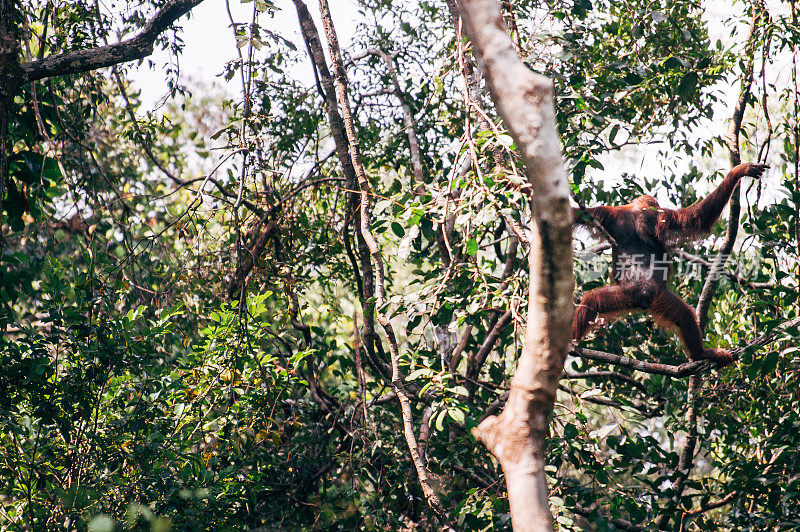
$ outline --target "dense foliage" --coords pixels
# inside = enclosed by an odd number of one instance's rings
[[[409,435],[391,378],[392,337],[374,318],[375,281],[351,191],[337,158],[319,74],[315,83],[300,83],[294,73],[310,67],[306,43],[290,29],[276,27],[271,15],[292,5],[255,0],[246,4],[253,16],[227,28],[242,56],[232,57],[224,76],[242,80],[241,92],[232,98],[214,84],[182,87],[176,70],[169,71],[172,104],[148,113],[122,67],[24,84],[14,99],[10,127],[10,173],[3,205],[0,296],[0,527],[16,530],[412,529],[441,527],[423,495],[407,439],[415,439],[451,526],[467,530],[510,528],[501,470],[469,432],[486,414],[499,412],[520,349],[526,309],[528,193],[511,138],[498,121],[468,45],[445,2],[361,0],[362,18],[352,43],[342,43],[361,152],[372,192],[371,223],[386,269],[386,303],[376,311],[391,318],[403,380],[412,400]],[[793,4],[774,4],[749,27],[758,6],[739,2],[725,20],[705,17],[702,1],[513,1],[503,5],[508,23],[525,63],[556,80],[559,131],[575,194],[584,203],[622,204],[647,191],[669,205],[687,205],[703,195],[729,167],[726,133],[745,70],[756,65],[741,136],[742,159],[772,164],[765,181],[743,186],[739,239],[720,279],[705,329],[707,345],[744,348],[737,366],[703,374],[687,400],[688,380],[570,357],[552,423],[548,472],[556,521],[562,530],[653,529],[663,515],[673,530],[793,529],[800,526],[800,353],[797,346],[800,276],[800,116],[795,65],[800,33]],[[21,61],[98,46],[141,28],[163,1],[112,3],[41,0],[19,7]],[[646,361],[679,364],[686,360],[675,337],[636,315],[607,326],[581,345]],[[708,277],[707,261],[713,261],[727,222],[719,222],[712,236],[686,252],[671,288],[694,306]],[[609,282],[608,255],[578,253],[576,294]],[[690,473],[677,468],[688,435],[698,436]],[[168,30],[157,43],[180,58],[181,33]],[[577,232],[576,252],[592,245],[590,235]]]

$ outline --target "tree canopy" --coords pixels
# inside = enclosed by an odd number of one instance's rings
[[[493,74],[455,0],[361,0],[352,40],[339,41],[327,2],[241,0],[248,18],[220,19],[213,38],[236,43],[222,77],[237,89],[180,76],[183,33],[200,1],[0,0],[0,510],[0,528],[12,530],[358,530],[511,529],[511,518],[504,472],[476,427],[505,407],[524,344],[529,304],[548,307],[531,274],[535,269],[544,216],[557,198],[530,183],[531,158],[519,146],[514,111],[531,124],[529,109],[497,106]],[[557,137],[574,206],[622,205],[645,193],[674,208],[702,199],[738,161],[767,163],[771,168],[760,181],[746,180],[708,239],[676,245],[671,288],[697,310],[707,346],[729,348],[739,359],[732,367],[687,361],[677,337],[640,314],[607,323],[571,349],[558,379],[544,455],[549,506],[558,530],[778,530],[800,528],[800,106],[797,68],[800,27],[795,3],[737,2],[721,15],[701,1],[507,0],[499,3],[522,79],[552,80]],[[611,279],[609,248],[588,231],[574,231],[575,298]],[[169,52],[166,105],[146,108],[132,72],[149,67],[155,48]],[[275,24],[277,13],[293,15],[294,28]],[[566,268],[566,254],[544,257]],[[570,322],[561,309],[552,323]]]

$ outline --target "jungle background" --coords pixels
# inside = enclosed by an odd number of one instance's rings
[[[502,408],[521,346],[526,310],[529,192],[514,145],[494,110],[453,2],[360,0],[351,40],[339,42],[315,3],[256,0],[237,5],[208,37],[237,44],[217,82],[181,77],[182,31],[191,15],[154,36],[168,99],[143,103],[135,74],[155,60],[147,58],[103,68],[47,70],[49,58],[115,43],[141,32],[166,1],[1,0],[0,41],[26,74],[4,109],[0,288],[0,528],[12,530],[267,530],[508,529],[511,523],[501,469],[469,430]],[[716,186],[736,158],[772,165],[763,180],[743,182],[740,198],[709,237],[679,249],[671,288],[698,309],[708,346],[735,348],[740,361],[727,369],[687,369],[677,338],[641,316],[626,317],[588,337],[568,360],[551,424],[547,471],[553,512],[560,530],[788,530],[800,527],[800,352],[797,343],[800,275],[800,108],[797,67],[800,30],[795,2],[607,1],[507,0],[501,6],[520,58],[555,82],[558,129],[576,203],[621,205],[646,192],[668,206],[688,205]],[[575,231],[576,295],[610,281],[610,254],[587,232]],[[335,90],[345,88],[365,175],[358,176],[340,150],[348,116]],[[438,508],[421,487],[421,470],[439,502]]]

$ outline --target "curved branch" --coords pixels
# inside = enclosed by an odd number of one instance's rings
[[[695,375],[719,367],[719,364],[711,360],[703,360],[691,361],[676,365],[646,362],[624,356],[586,348],[572,346],[570,350],[571,355],[590,360],[604,362],[652,374],[656,374],[679,378]],[[744,346],[729,349],[735,357],[749,348],[762,346],[774,340],[789,327],[800,325],[800,318],[796,318],[778,326],[771,332],[757,337]]]
[[[678,378],[682,378],[706,371],[720,366],[716,362],[709,360],[703,360],[686,362],[679,365],[675,365],[647,362],[616,354],[578,347],[574,347],[570,350],[570,354],[586,359],[608,363],[629,368],[646,373],[662,375]]]
[[[153,52],[155,39],[176,20],[204,0],[169,0],[154,16],[136,36],[112,45],[72,51],[29,62],[21,65],[23,83],[63,74],[74,74],[145,58]]]

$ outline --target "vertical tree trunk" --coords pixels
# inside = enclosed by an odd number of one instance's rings
[[[505,26],[497,0],[459,0],[459,6],[476,53],[482,58],[480,62],[494,102],[521,154],[532,190],[533,229],[531,238],[529,303],[525,345],[512,381],[508,402],[502,413],[488,418],[475,429],[474,434],[497,457],[505,473],[514,530],[552,530],[553,522],[549,507],[545,467],[545,446],[549,419],[567,352],[573,309],[573,288],[571,236],[572,213],[569,203],[569,189],[556,130],[552,82],[547,78],[533,73],[520,61]]]
[[[19,73],[18,53],[19,47],[16,37],[16,26],[14,22],[16,18],[16,9],[13,0],[0,0],[0,198],[4,198],[6,181],[8,176],[8,127],[10,120],[10,112],[14,94],[19,85],[18,81]]]
[[[426,501],[441,525],[447,525],[447,514],[432,483],[432,477],[420,455],[419,446],[414,430],[411,404],[399,363],[399,347],[389,318],[382,309],[386,300],[385,291],[385,274],[382,253],[370,229],[371,209],[371,195],[370,184],[361,160],[359,141],[355,127],[355,121],[349,104],[348,81],[329,5],[327,0],[319,0],[320,12],[331,58],[336,94],[349,147],[349,156],[356,175],[360,197],[360,228],[362,239],[367,248],[370,260],[369,266],[373,268],[375,283],[375,301],[367,303],[369,310],[374,313],[385,332],[388,340],[392,370],[391,383],[400,404],[405,439]]]
[[[10,117],[14,96],[21,83],[21,73],[18,58],[19,44],[17,40],[17,12],[15,0],[0,0],[0,263],[2,259],[5,240],[2,229],[5,219],[4,214],[4,203],[9,175],[9,162],[10,152],[9,131]],[[4,269],[0,267],[0,273]]]

